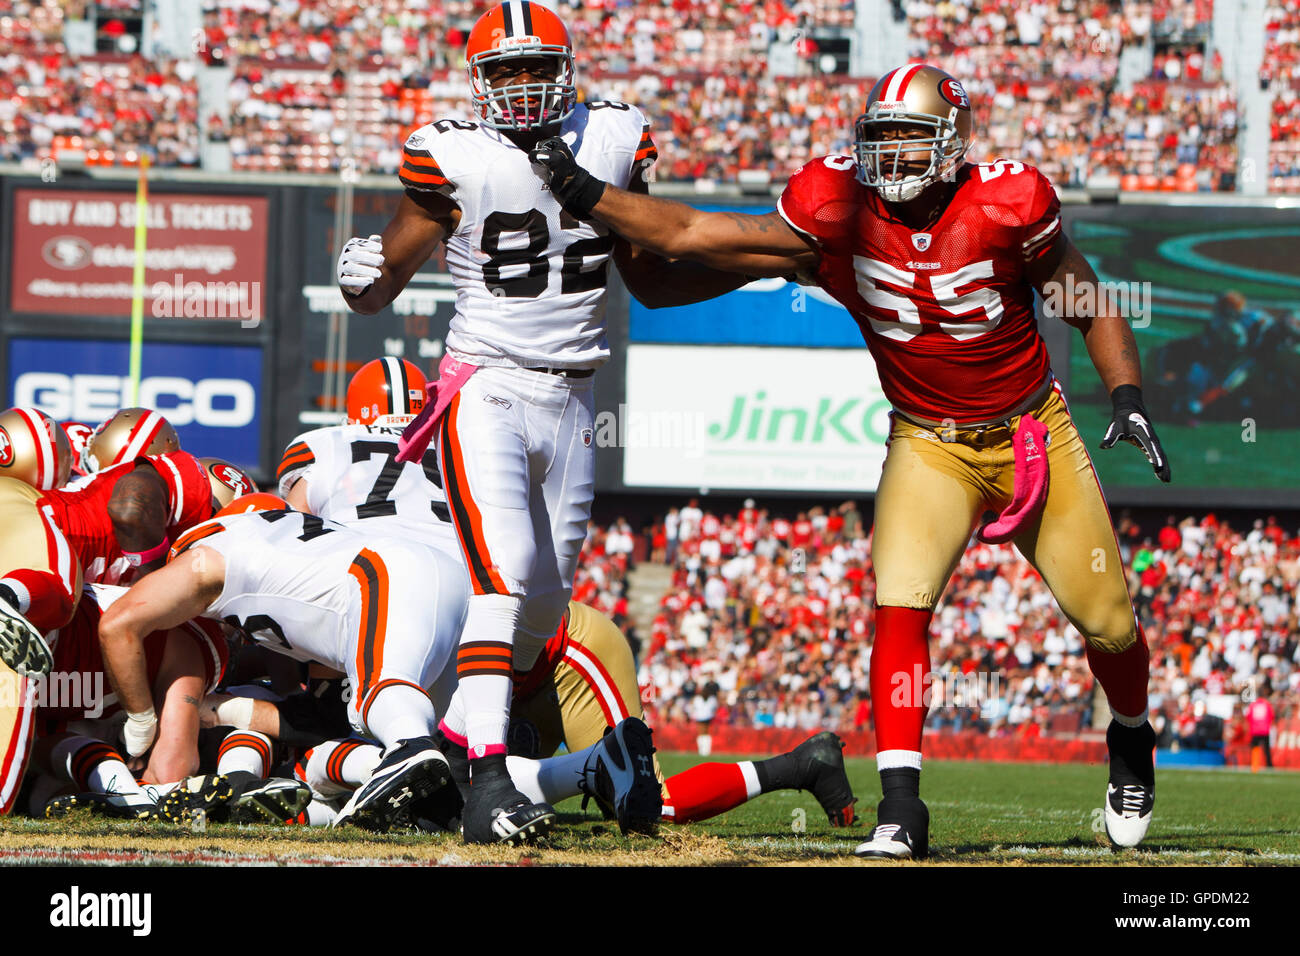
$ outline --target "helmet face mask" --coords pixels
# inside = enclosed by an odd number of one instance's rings
[[[865,112],[855,121],[854,150],[859,179],[889,202],[909,202],[937,182],[951,177],[960,166],[971,142],[972,123],[968,97],[959,82],[933,66],[915,65],[894,70],[881,79],[870,94]]]
[[[482,125],[505,132],[537,132],[559,125],[573,113],[577,100],[574,59],[567,29],[553,11],[527,0],[509,0],[483,14],[470,33],[466,53],[473,103]],[[513,82],[518,77],[527,74],[527,82]]]
[[[481,54],[472,60],[469,67],[474,102],[482,124],[501,131],[523,132],[536,131],[562,123],[573,111],[576,100],[572,54],[567,49],[549,46],[536,46],[516,49],[500,53]],[[530,61],[545,59],[552,62],[554,67],[543,74],[555,77],[550,81],[514,83],[512,76],[497,84],[492,79],[493,67],[511,59],[525,57]]]

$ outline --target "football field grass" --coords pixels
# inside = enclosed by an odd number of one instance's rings
[[[110,821],[79,813],[59,822],[12,817],[0,820],[0,866],[33,863],[232,865],[355,863],[374,864],[478,864],[688,866],[815,865],[896,866],[901,864],[858,860],[851,853],[872,827],[879,790],[873,759],[848,760],[850,779],[859,798],[857,825],[833,830],[809,793],[789,792],[765,795],[710,821],[684,826],[663,826],[657,836],[620,835],[616,826],[601,819],[593,804],[584,814],[579,798],[559,804],[560,825],[544,844],[525,848],[468,847],[450,835],[393,834],[377,837],[354,830],[209,824],[203,833],[175,825]],[[1300,773],[1175,770],[1159,771],[1154,819],[1145,844],[1136,850],[1116,852],[1108,848],[1099,812],[1107,775],[1103,766],[1005,764],[933,761],[926,764],[922,794],[931,811],[931,858],[908,866],[1065,864],[1127,866],[1300,865]],[[701,761],[696,755],[662,754],[662,765],[669,776]]]

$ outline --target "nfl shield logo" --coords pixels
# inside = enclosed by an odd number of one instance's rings
[[[581,429],[581,437],[585,448],[586,447],[590,447],[592,443],[593,435],[592,429],[588,428]]]
[[[920,252],[924,252],[928,250],[931,242],[931,233],[916,233],[912,235],[912,240],[915,248]]]

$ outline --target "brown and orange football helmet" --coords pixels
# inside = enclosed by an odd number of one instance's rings
[[[83,472],[89,474],[141,456],[161,454],[179,450],[181,446],[178,433],[162,414],[146,408],[134,407],[119,410],[98,426],[87,443],[80,463]]]
[[[69,480],[72,464],[71,446],[65,433],[48,415],[33,407],[15,407],[0,413],[0,476],[16,478],[43,492],[59,488]]]
[[[368,362],[358,370],[349,383],[346,396],[347,424],[384,425],[406,425],[423,409],[426,395],[426,378],[414,363],[401,359],[386,357]]]
[[[213,496],[222,509],[238,498],[260,492],[258,486],[243,470],[221,459],[210,457],[198,458],[199,463],[204,467],[208,475]]]
[[[472,28],[467,42],[466,55],[474,106],[483,125],[499,130],[519,132],[534,131],[562,123],[575,109],[577,101],[573,50],[568,30],[556,14],[540,4],[522,0],[507,0],[484,13]],[[539,83],[494,85],[489,77],[491,67],[505,59],[548,59],[552,65],[547,71],[554,79]]]
[[[868,97],[865,112],[856,120],[854,152],[862,182],[889,202],[907,202],[919,196],[927,187],[955,173],[971,144],[973,124],[970,100],[961,83],[935,66],[913,63],[888,72],[876,83]],[[918,166],[929,159],[924,171]],[[887,130],[896,138],[886,138]]]
[[[284,499],[274,494],[263,492],[255,492],[250,494],[246,494],[234,499],[219,510],[214,517],[222,517],[252,512],[276,510],[289,510],[290,506]]]

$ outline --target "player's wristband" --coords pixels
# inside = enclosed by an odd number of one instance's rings
[[[171,544],[170,538],[166,534],[160,543],[147,551],[135,552],[123,551],[124,556],[131,567],[138,567],[152,562],[166,555]]]
[[[157,719],[155,710],[152,706],[145,711],[127,714],[127,719],[122,729],[123,740],[129,755],[133,757],[143,755],[153,743],[157,730]]]

